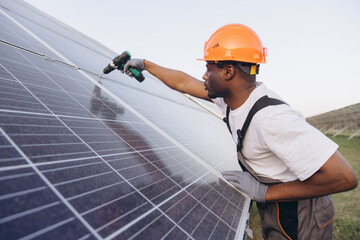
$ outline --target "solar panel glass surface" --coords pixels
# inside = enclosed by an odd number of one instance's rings
[[[97,82],[99,77],[89,72],[99,73],[109,60],[109,49],[101,50],[101,45],[94,46],[94,42],[79,38],[55,22],[36,12],[20,1],[1,1],[0,62],[0,207],[0,236],[10,239],[39,237],[45,239],[61,237],[68,239],[141,239],[145,238],[158,239],[217,239],[233,239],[242,219],[246,198],[221,179],[216,171],[237,167],[234,147],[225,125],[221,121],[182,95],[166,88],[157,80],[147,75],[143,84],[116,72]],[[61,63],[64,58],[78,67],[83,68],[85,72]]]

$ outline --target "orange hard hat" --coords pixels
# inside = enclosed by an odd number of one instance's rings
[[[250,28],[244,25],[240,24],[228,24],[218,29],[209,39],[205,44],[204,51],[204,58],[197,60],[214,61],[216,62],[221,61],[237,61],[251,63],[265,63],[266,61],[267,49],[263,46],[261,41],[257,34]]]

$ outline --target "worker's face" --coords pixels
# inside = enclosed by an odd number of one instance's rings
[[[210,62],[206,62],[206,71],[204,75],[203,75],[205,90],[209,91],[208,92],[208,95],[210,98],[225,97],[228,91],[227,92],[227,87],[226,82],[224,78],[224,73],[223,69],[218,67],[215,63]]]

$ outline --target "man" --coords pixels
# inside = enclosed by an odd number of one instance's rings
[[[256,75],[259,70],[259,63],[265,63],[266,51],[256,33],[247,26],[239,24],[229,24],[218,29],[205,44],[204,55],[207,70],[202,78],[206,81],[198,80],[180,71],[165,68],[143,59],[132,59],[124,67],[125,72],[131,76],[127,69],[132,66],[142,70],[146,70],[162,81],[171,88],[215,103],[226,117],[227,124],[234,140],[237,144],[239,163],[245,171],[227,171],[222,173],[226,179],[257,202],[262,224],[263,239],[332,239],[332,223],[335,213],[329,194],[345,191],[355,188],[358,183],[352,168],[337,150],[338,146],[324,135],[307,123],[301,114],[282,101],[278,95],[266,88],[264,84],[256,82]],[[253,119],[246,120],[250,114]],[[258,107],[263,100],[263,107]]]

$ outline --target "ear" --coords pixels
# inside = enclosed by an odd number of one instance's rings
[[[227,79],[227,81],[232,79],[234,77],[235,73],[235,66],[231,64],[227,64],[229,65],[224,66],[223,71],[224,69],[225,79],[226,81]]]

